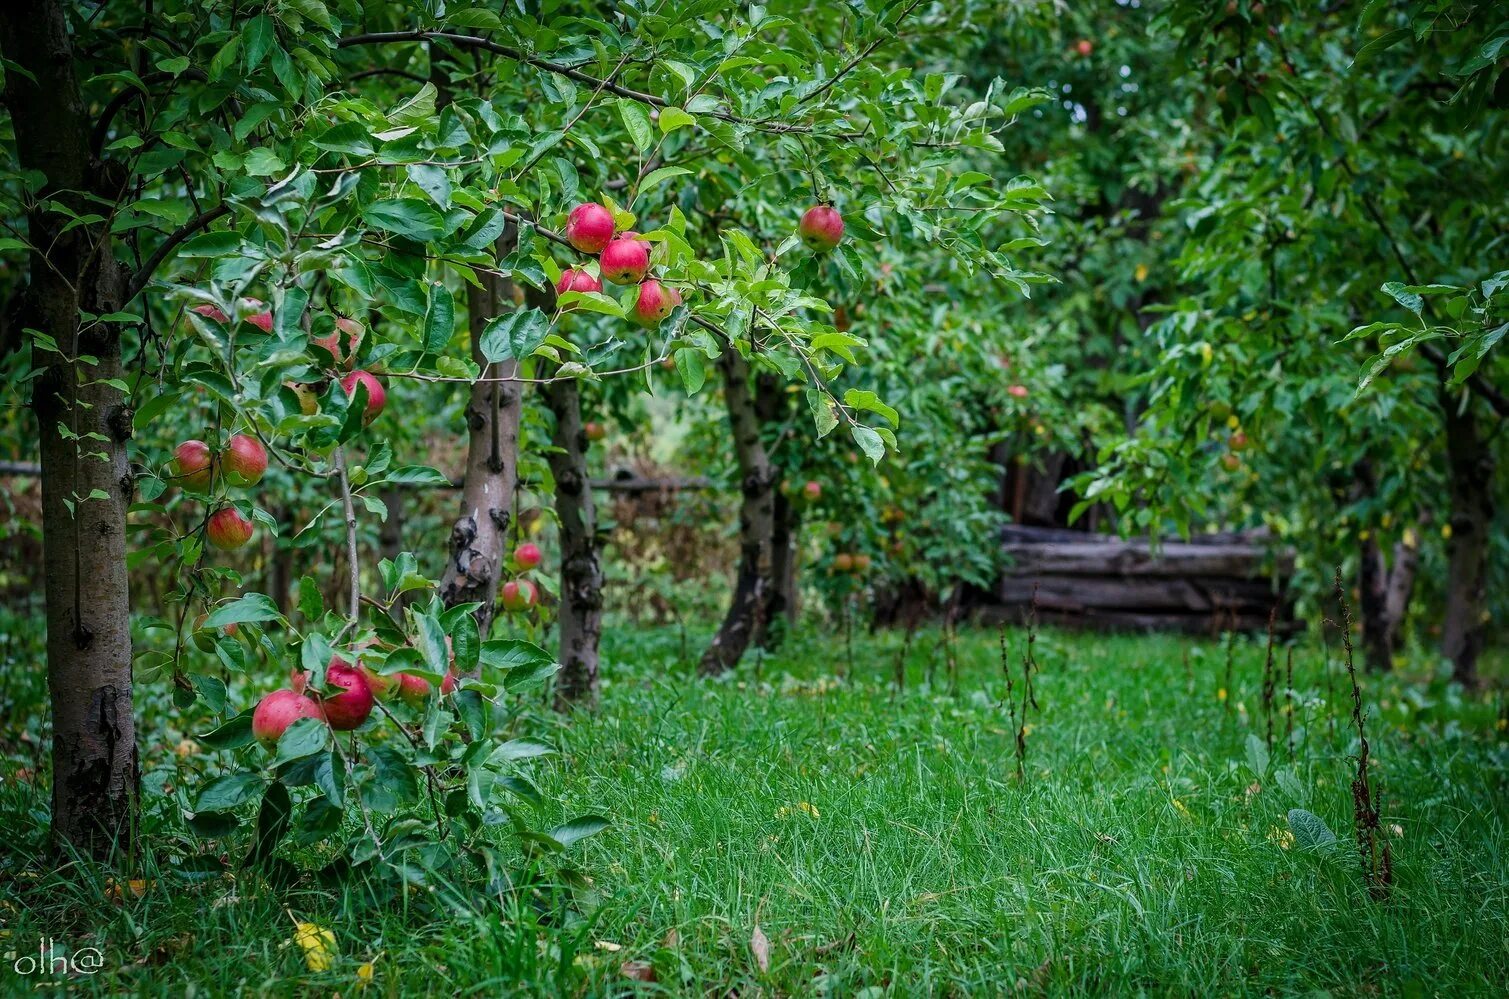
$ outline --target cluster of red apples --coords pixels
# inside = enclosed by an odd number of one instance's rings
[[[422,708],[434,688],[425,678],[405,672],[384,675],[335,655],[326,666],[325,688],[340,692],[323,694],[309,690],[309,673],[297,669],[292,672],[289,686],[264,695],[253,711],[252,729],[255,739],[274,746],[288,728],[301,717],[322,720],[334,731],[355,731],[369,718],[378,701],[396,698],[413,708]],[[538,589],[531,581],[522,578],[507,581],[500,590],[501,602],[506,611],[517,613],[529,610],[538,603]],[[516,571],[529,571],[541,565],[542,553],[534,543],[524,543],[515,549],[509,562]],[[460,681],[452,663],[441,683],[442,697],[455,692]]]
[[[633,230],[619,231],[613,211],[600,203],[588,202],[577,205],[570,211],[564,231],[565,240],[580,253],[597,255],[600,279],[581,266],[565,269],[556,285],[557,295],[573,292],[603,292],[602,280],[620,286],[638,285],[638,290],[629,314],[633,322],[646,328],[655,328],[683,302],[680,291],[650,276],[652,244]],[[844,224],[839,212],[823,203],[808,209],[799,222],[798,233],[805,245],[817,252],[827,252],[836,247],[843,237]]]
[[[613,212],[602,204],[589,202],[576,205],[569,213],[564,235],[568,243],[580,252],[597,255],[601,280],[583,268],[573,267],[564,270],[556,286],[557,295],[569,292],[603,292],[602,280],[622,286],[637,284],[638,290],[630,312],[631,321],[646,328],[654,328],[672,313],[682,300],[679,290],[649,276],[652,245],[632,230],[619,231]]]
[[[833,561],[833,570],[840,573],[865,573],[871,568],[872,560],[868,554],[856,554],[845,552],[835,554]]]
[[[171,463],[173,481],[188,492],[211,494],[217,475],[232,487],[255,486],[266,472],[268,453],[258,438],[238,433],[219,452],[198,438],[179,443]],[[253,523],[233,505],[225,504],[216,509],[206,521],[206,537],[210,544],[221,550],[236,550],[249,542],[254,532]],[[311,342],[328,352],[340,368],[353,365],[365,330],[359,322],[342,316],[334,321],[335,330],[324,337],[311,337]],[[339,379],[349,397],[360,383],[368,390],[363,425],[369,425],[385,408],[386,392],[380,377],[363,370],[350,370]],[[270,334],[273,328],[273,316],[256,298],[242,299],[244,322]],[[315,391],[304,383],[289,386],[300,400],[301,411],[310,416],[319,410]],[[200,304],[189,311],[223,326],[230,325],[230,317],[216,305]]]
[[[218,475],[230,486],[249,487],[260,481],[268,466],[268,454],[259,440],[246,434],[236,434],[230,438],[223,450],[218,451],[202,440],[192,439],[180,443],[175,450],[171,465],[173,479],[187,492],[209,494]],[[234,550],[246,544],[253,535],[253,523],[233,505],[225,504],[214,511],[206,521],[206,537],[210,544],[222,550]]]

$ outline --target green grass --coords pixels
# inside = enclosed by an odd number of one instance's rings
[[[508,993],[862,994],[1155,993],[1502,994],[1509,977],[1509,861],[1506,857],[1506,744],[1496,697],[1467,696],[1420,675],[1363,680],[1396,882],[1387,903],[1369,900],[1352,840],[1350,781],[1356,742],[1344,714],[1332,715],[1319,645],[1301,643],[1295,658],[1295,754],[1291,763],[1281,714],[1268,772],[1255,775],[1247,737],[1267,730],[1259,702],[1263,646],[1237,642],[1229,697],[1220,645],[1163,638],[1040,635],[1039,713],[1031,715],[1025,779],[1018,779],[995,632],[960,634],[958,695],[948,693],[937,632],[923,632],[912,647],[907,691],[897,697],[888,684],[900,635],[856,636],[851,668],[841,643],[813,628],[725,682],[693,682],[674,629],[612,633],[602,712],[563,723],[543,712],[529,720],[562,746],[564,755],[535,772],[548,798],[564,803],[542,822],[588,811],[612,817],[612,828],[578,847],[577,864],[592,880],[568,907],[486,897],[473,881],[457,882],[462,898],[385,886],[297,887],[281,897],[251,878],[190,885],[163,872],[142,898],[111,904],[99,873],[58,877],[27,861],[40,850],[35,783],[5,782],[0,817],[11,850],[0,869],[0,909],[9,947],[23,952],[42,936],[103,949],[105,970],[70,985],[96,991],[286,994],[302,986],[354,994],[358,965],[375,962],[369,995]],[[311,973],[290,941],[295,917],[333,928],[341,954],[329,972]],[[1289,842],[1285,813],[1295,806],[1317,812],[1341,839],[1331,850],[1303,850]],[[166,767],[179,733],[156,732],[150,712],[141,729],[148,760]],[[756,925],[769,941],[769,971],[761,971],[750,946]],[[656,983],[636,984],[621,973],[626,961],[651,965]],[[1341,702],[1346,680],[1333,663],[1330,700]],[[155,837],[185,835],[161,817]],[[7,739],[7,756],[24,755],[26,744]],[[1024,635],[1007,635],[1015,658]]]

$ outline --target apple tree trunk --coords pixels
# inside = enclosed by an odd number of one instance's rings
[[[725,398],[740,479],[742,497],[739,518],[740,555],[734,590],[728,612],[701,659],[698,672],[706,676],[717,676],[731,669],[762,631],[772,584],[774,519],[775,472],[762,439],[760,419],[750,387],[750,369],[747,362],[731,344],[720,358]]]
[[[783,483],[795,487],[794,477],[777,463],[772,462],[772,494],[773,510],[770,578],[768,592],[756,641],[765,649],[776,649],[799,617],[797,560],[801,515],[799,506]],[[792,395],[784,390],[781,381],[772,374],[762,373],[755,378],[755,407],[766,440],[790,432],[784,427],[790,417]]]
[[[47,665],[53,723],[51,823],[55,843],[98,857],[133,848],[139,772],[133,713],[128,587],[125,553],[126,512],[134,488],[126,450],[133,413],[116,385],[123,376],[120,327],[92,321],[81,325],[81,311],[103,315],[123,308],[130,277],[113,255],[108,232],[93,224],[65,231],[66,216],[36,206],[28,216],[29,281],[18,302],[16,327],[53,339],[56,351],[33,339],[33,406],[39,422],[43,516]],[[40,196],[64,202],[81,215],[99,211],[100,200],[117,201],[120,193],[91,159],[89,148],[90,127],[81,98],[64,10],[56,0],[19,0],[0,19],[0,52],[23,71],[7,70],[5,90],[20,165],[46,178]]]
[[[566,711],[576,707],[595,707],[598,699],[599,645],[601,630],[603,577],[596,527],[595,509],[587,465],[588,445],[581,416],[579,383],[572,379],[543,385],[543,395],[555,419],[552,441],[554,448],[548,458],[555,484],[555,507],[559,523],[560,553],[560,604],[558,618],[561,672],[557,676],[554,704],[557,711]]]
[[[440,595],[447,606],[476,602],[480,605],[475,613],[479,634],[486,640],[497,611],[497,598],[508,549],[508,535],[517,483],[518,437],[522,405],[521,385],[512,379],[517,375],[517,360],[488,363],[481,350],[482,334],[488,322],[512,304],[512,283],[499,275],[478,273],[482,287],[468,286],[468,318],[472,356],[483,375],[471,388],[466,413],[469,440],[459,514],[451,529],[449,558],[441,580]],[[516,234],[511,228],[499,238],[497,249],[500,257],[510,251]]]
[[[1443,651],[1453,664],[1453,678],[1469,688],[1478,686],[1477,660],[1484,646],[1487,561],[1494,510],[1492,492],[1494,466],[1493,453],[1481,436],[1472,407],[1472,397],[1455,398],[1443,392],[1442,401],[1445,419],[1450,506],[1449,564],[1443,632]]]

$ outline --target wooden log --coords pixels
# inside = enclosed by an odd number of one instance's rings
[[[1281,600],[1268,580],[1206,577],[1181,578],[1162,576],[1099,577],[1026,574],[1003,577],[998,588],[998,595],[1004,604],[1031,603],[1035,590],[1039,607],[1081,613],[1093,609],[1149,610],[1208,614],[1228,610],[1243,613],[1263,614]]]
[[[1085,540],[1069,541],[1048,540],[1043,542],[1010,540],[1003,547],[1014,563],[1007,571],[1014,576],[1052,575],[1125,576],[1141,575],[1145,576],[1255,578],[1271,574],[1286,576],[1293,570],[1293,555],[1282,551],[1271,558],[1264,548],[1256,544],[1227,541],[1213,542],[1166,542],[1155,555],[1145,541],[1130,541],[1086,534]]]

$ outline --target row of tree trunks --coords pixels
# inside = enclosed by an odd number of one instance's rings
[[[123,377],[120,328],[104,323],[80,328],[80,310],[97,315],[123,309],[131,276],[113,254],[110,234],[99,224],[65,230],[66,216],[33,207],[28,219],[30,243],[29,282],[12,315],[13,327],[51,335],[66,355],[34,349],[34,405],[40,432],[48,675],[53,725],[52,833],[55,841],[95,856],[131,849],[139,779],[134,723],[125,527],[133,483],[126,452],[133,419],[122,393],[109,382]],[[76,76],[71,41],[62,5],[52,0],[19,0],[0,19],[0,52],[15,65],[5,73],[5,91],[20,165],[46,178],[36,204],[50,198],[66,202],[79,217],[100,212],[122,194],[89,152],[90,127]],[[84,356],[98,358],[92,365],[70,359]]]
[[[740,555],[733,595],[726,616],[701,659],[698,672],[706,676],[721,675],[734,667],[751,643],[761,640],[772,586],[776,472],[762,439],[762,423],[751,388],[750,365],[731,344],[725,349],[718,365],[723,376],[725,401],[741,485],[739,523]]]
[[[486,640],[497,611],[497,597],[508,552],[508,535],[517,483],[518,436],[522,410],[522,391],[516,380],[517,360],[489,363],[480,348],[486,324],[512,304],[512,283],[496,272],[478,273],[481,286],[467,285],[468,317],[472,356],[484,377],[472,385],[466,410],[468,448],[459,515],[451,529],[449,558],[441,581],[440,594],[447,607],[476,601],[479,605],[474,614],[480,635]],[[511,226],[499,238],[495,248],[500,259],[512,250],[517,234]]]

